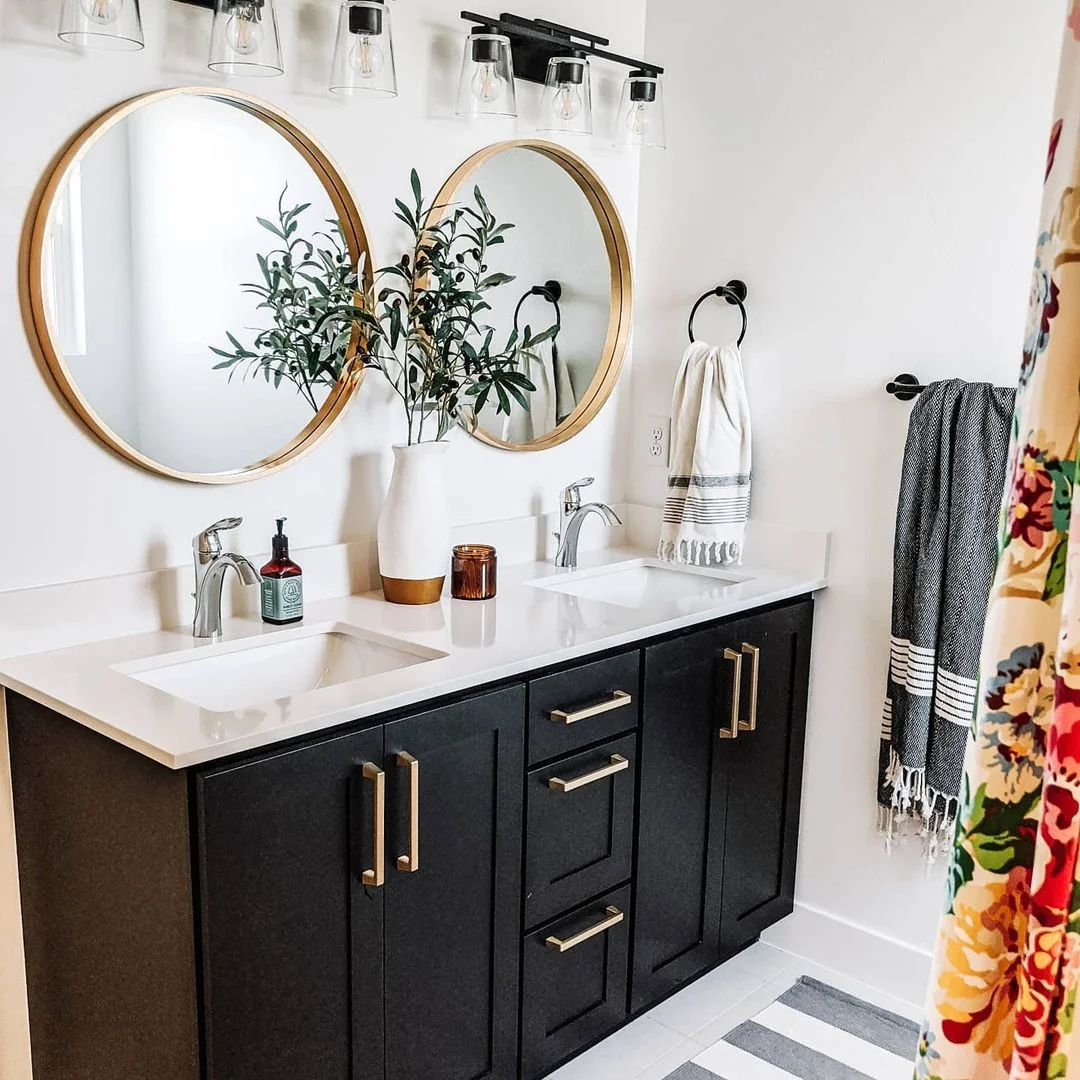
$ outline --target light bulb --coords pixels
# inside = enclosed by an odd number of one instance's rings
[[[649,119],[648,104],[644,102],[633,102],[630,107],[625,118],[625,124],[628,131],[638,137],[644,137],[649,129]]]
[[[563,83],[554,95],[553,108],[557,117],[565,122],[570,122],[577,118],[583,109],[583,98],[573,83]]]
[[[257,52],[261,44],[262,34],[257,8],[253,5],[238,5],[227,23],[226,36],[229,47],[237,54],[247,56]]]
[[[94,22],[105,25],[112,24],[118,20],[122,11],[124,0],[81,0],[81,8],[86,17]]]
[[[477,64],[477,70],[472,82],[472,91],[477,101],[489,104],[497,100],[501,93],[503,81],[499,75],[496,63],[484,61]]]
[[[368,34],[359,34],[351,50],[349,59],[352,66],[363,79],[372,79],[381,73],[385,64],[385,55],[376,38]]]

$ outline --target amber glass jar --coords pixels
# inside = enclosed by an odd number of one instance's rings
[[[495,548],[487,545],[469,545],[457,545],[453,551],[451,591],[453,599],[470,600],[486,600],[495,597],[497,589],[497,554]]]

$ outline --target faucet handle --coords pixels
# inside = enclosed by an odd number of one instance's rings
[[[580,489],[592,485],[595,481],[595,477],[585,477],[567,485],[563,492],[563,501],[565,509],[569,512],[580,508]]]
[[[233,530],[239,527],[243,521],[243,517],[230,517],[222,519],[200,532],[193,540],[193,548],[198,555],[213,558],[221,554],[222,548],[219,532]]]

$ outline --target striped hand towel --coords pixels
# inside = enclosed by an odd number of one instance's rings
[[[733,564],[741,562],[745,527],[749,512],[751,481],[751,423],[739,348],[733,343],[720,348],[695,343],[686,351],[676,382],[672,407],[672,451],[666,504],[658,552],[659,558],[674,562],[701,564]]]
[[[895,537],[891,653],[879,756],[879,826],[889,840],[909,826],[926,840],[927,853],[932,859],[939,849],[947,850],[958,809],[965,750],[977,698],[979,655],[988,597],[997,558],[997,536],[1015,395],[1015,391],[954,380],[931,384],[912,409],[904,458]]]

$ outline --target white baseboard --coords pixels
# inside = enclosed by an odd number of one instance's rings
[[[931,953],[869,928],[805,904],[797,904],[794,913],[763,934],[762,941],[790,953],[848,976],[919,1008],[924,1003],[932,962]]]

